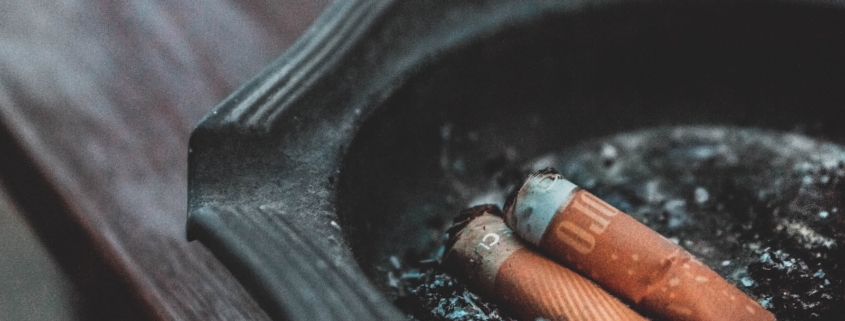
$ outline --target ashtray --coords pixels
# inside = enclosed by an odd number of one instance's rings
[[[571,166],[574,179],[616,207],[633,206],[631,196],[653,181],[675,179],[689,190],[683,205],[709,204],[721,196],[738,195],[724,206],[743,210],[744,219],[723,226],[741,229],[745,223],[773,232],[777,227],[754,223],[772,212],[755,192],[773,187],[761,185],[753,190],[711,182],[700,191],[680,175],[658,171],[621,183],[600,170],[622,152],[624,138],[647,134],[655,142],[673,140],[652,133],[692,133],[707,145],[694,151],[678,146],[640,146],[640,150],[683,150],[682,154],[650,155],[662,159],[708,154],[707,146],[719,145],[719,132],[743,133],[750,142],[793,135],[823,147],[845,143],[842,107],[845,103],[845,4],[821,1],[541,1],[469,1],[344,1],[333,4],[292,48],[210,112],[192,134],[189,153],[188,238],[201,241],[223,262],[272,318],[288,320],[438,319],[442,316],[403,299],[401,273],[428,263],[452,218],[464,207],[481,202],[503,202],[506,188],[527,168],[551,155]],[[816,216],[781,226],[801,233],[803,225],[833,241],[842,236],[837,172],[842,165],[821,163],[788,169],[808,175],[808,187],[826,183],[825,192],[797,206]],[[770,308],[781,318],[830,320],[839,307],[825,310],[809,301],[792,300],[795,305]],[[668,228],[689,223],[674,198],[668,198],[656,217]],[[750,257],[711,256],[716,269],[760,261],[765,246]],[[737,282],[763,282],[783,291],[786,282],[767,274],[736,275]],[[772,266],[801,263],[774,251],[767,254]],[[839,267],[820,269],[834,281],[843,274]],[[769,160],[762,150],[748,149],[748,159]],[[714,190],[710,185],[736,189],[734,194]],[[675,235],[682,244],[687,234]]]

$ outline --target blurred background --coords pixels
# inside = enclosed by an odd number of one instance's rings
[[[207,320],[268,319],[221,264],[202,245],[185,241],[187,143],[191,129],[217,103],[286,50],[330,2],[326,0],[248,1],[210,0],[186,1],[130,0],[124,1],[38,0],[9,0],[0,2],[0,320],[202,319]]]

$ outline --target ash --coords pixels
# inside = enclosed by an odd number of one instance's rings
[[[525,162],[520,162],[513,147],[483,165],[496,162],[496,171],[487,171],[487,182],[479,187],[461,179],[460,172],[449,176],[456,187],[454,200],[465,207],[492,202],[501,205],[508,190],[516,188],[522,178],[529,173],[546,167],[555,167],[567,178],[682,246],[777,316],[778,320],[840,320],[845,313],[845,287],[845,255],[840,245],[845,239],[845,217],[842,213],[845,184],[845,148],[799,135],[755,129],[716,127],[674,127],[631,132],[594,140]],[[512,320],[507,313],[443,271],[437,263],[443,246],[434,246],[418,255],[405,255],[403,260],[395,259],[389,272],[390,285],[397,291],[397,305],[413,318],[423,320]],[[461,152],[444,150],[445,158],[462,160]],[[443,170],[456,171],[451,165]]]
[[[497,320],[516,321],[516,319],[510,318],[493,303],[471,291],[465,284],[446,273],[439,266],[433,265],[428,267],[404,269],[400,268],[395,270],[401,274],[401,280],[396,280],[395,287],[403,292],[399,297],[396,304],[410,314],[412,318],[423,320],[456,320],[463,321],[486,320]]]

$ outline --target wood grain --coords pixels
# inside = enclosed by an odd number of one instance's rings
[[[326,1],[234,1],[214,0],[170,2],[148,0],[116,1],[64,1],[60,2],[13,0],[0,3],[0,123],[3,127],[0,169],[41,235],[80,284],[90,292],[121,293],[121,308],[142,307],[146,318],[222,320],[268,318],[227,271],[202,245],[185,241],[186,181],[187,144],[190,130],[206,112],[290,45],[326,5]]]

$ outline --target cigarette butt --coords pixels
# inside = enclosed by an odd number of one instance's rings
[[[449,270],[468,280],[469,283],[524,320],[546,319],[575,321],[584,320],[646,320],[623,303],[587,279],[527,248],[524,243],[513,235],[500,216],[501,212],[494,204],[472,207],[458,218],[462,221],[449,230],[450,239],[443,262]]]
[[[531,175],[513,198],[509,199],[505,207],[505,220],[516,233],[556,260],[582,273],[620,297],[632,303],[637,310],[669,320],[697,321],[710,320],[775,320],[773,315],[680,247],[634,219],[566,180],[552,168]]]

